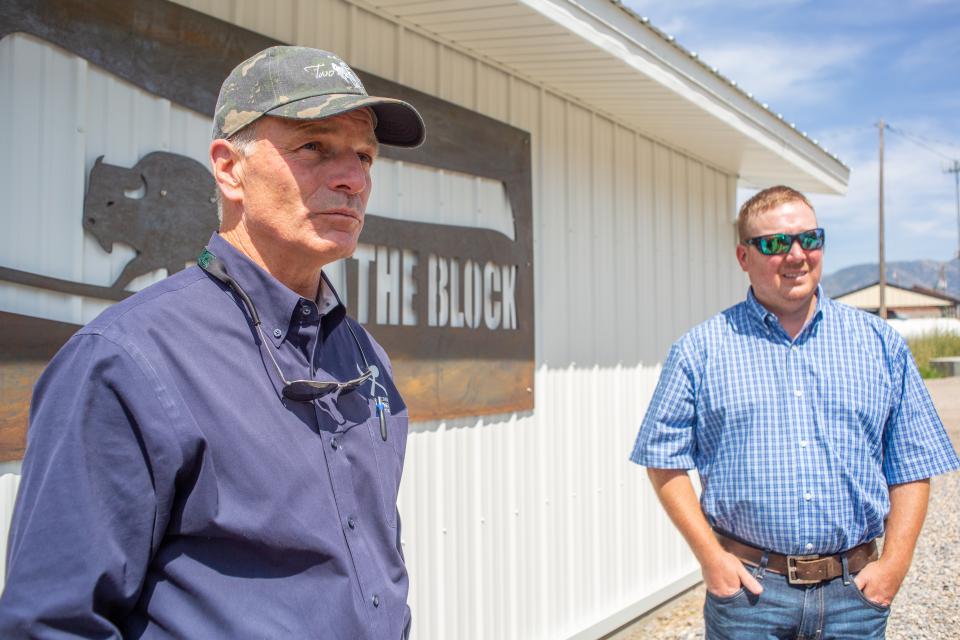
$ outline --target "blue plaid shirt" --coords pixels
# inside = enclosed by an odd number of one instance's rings
[[[711,525],[759,547],[786,554],[837,553],[882,535],[889,506],[888,485],[910,482],[957,469],[960,465],[904,340],[884,320],[831,300],[818,291],[816,314],[795,339],[790,339],[774,315],[758,303],[751,289],[745,301],[726,310],[688,332],[672,346],[630,457],[634,462],[652,468],[698,469],[703,487],[700,504]]]

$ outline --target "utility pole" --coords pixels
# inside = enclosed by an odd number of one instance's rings
[[[957,258],[960,259],[960,161],[954,159],[952,167],[946,169],[946,173],[953,173],[955,177],[956,202],[957,210],[957,222],[958,228],[957,247]]]
[[[882,318],[887,319],[886,297],[885,243],[884,216],[884,135],[885,123],[881,118],[877,125],[879,132],[879,205],[878,209],[879,227],[879,283],[878,287],[879,299],[878,315]]]

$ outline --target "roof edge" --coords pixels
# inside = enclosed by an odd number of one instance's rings
[[[842,194],[846,192],[850,169],[842,161],[766,105],[759,102],[733,81],[721,75],[715,67],[710,67],[695,54],[679,45],[675,40],[623,5],[621,0],[518,0],[523,4],[568,28],[572,28],[571,20],[593,23],[594,31],[578,29],[579,35],[604,51],[619,58],[648,77],[695,104],[709,114],[780,156],[821,183],[828,192]],[[741,176],[749,185],[752,176]]]

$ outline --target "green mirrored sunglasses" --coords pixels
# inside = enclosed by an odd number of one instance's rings
[[[818,250],[823,248],[825,236],[824,228],[815,228],[795,234],[780,233],[754,237],[743,242],[755,246],[762,255],[780,255],[789,253],[794,242],[799,242],[801,248],[806,251]]]

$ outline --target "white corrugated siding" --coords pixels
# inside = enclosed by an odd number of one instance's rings
[[[0,473],[0,592],[2,592],[5,580],[6,570],[6,551],[8,544],[8,524],[11,519],[16,495],[20,480],[19,469],[17,473]],[[0,472],[5,471],[0,468]]]
[[[742,296],[745,283],[733,257],[735,180],[530,83],[341,1],[262,3],[245,0],[203,0],[184,4],[282,40],[339,51],[354,65],[528,130],[532,134],[536,300],[536,410],[522,414],[412,425],[400,504],[417,639],[596,637],[688,584],[698,566],[658,505],[642,471],[626,459],[670,342],[687,328]],[[197,143],[205,150],[208,131],[173,119],[179,107],[166,105],[163,128],[104,115],[101,135],[118,149],[110,162],[132,165],[141,154],[161,147],[186,154]],[[84,147],[61,141],[58,154],[36,154],[31,174],[63,184],[62,161],[69,189],[46,189],[59,205],[41,201],[41,215],[62,205],[77,210],[77,224],[52,221],[46,237],[69,248],[60,235],[80,232],[78,203],[82,198]],[[0,111],[9,113],[3,100],[30,81],[5,72],[0,63]],[[71,141],[72,113],[50,112],[43,119],[62,127]],[[3,205],[4,225],[16,211],[36,212],[37,201]],[[460,206],[446,209],[448,215],[475,205],[461,193],[450,193]],[[113,85],[76,89],[79,103]],[[93,279],[86,272],[68,271],[59,277]],[[20,250],[3,245],[3,260]],[[15,159],[7,158],[1,169],[14,169]],[[37,112],[54,109],[41,99]],[[437,188],[428,179],[421,189]],[[0,298],[4,309],[12,298]]]

